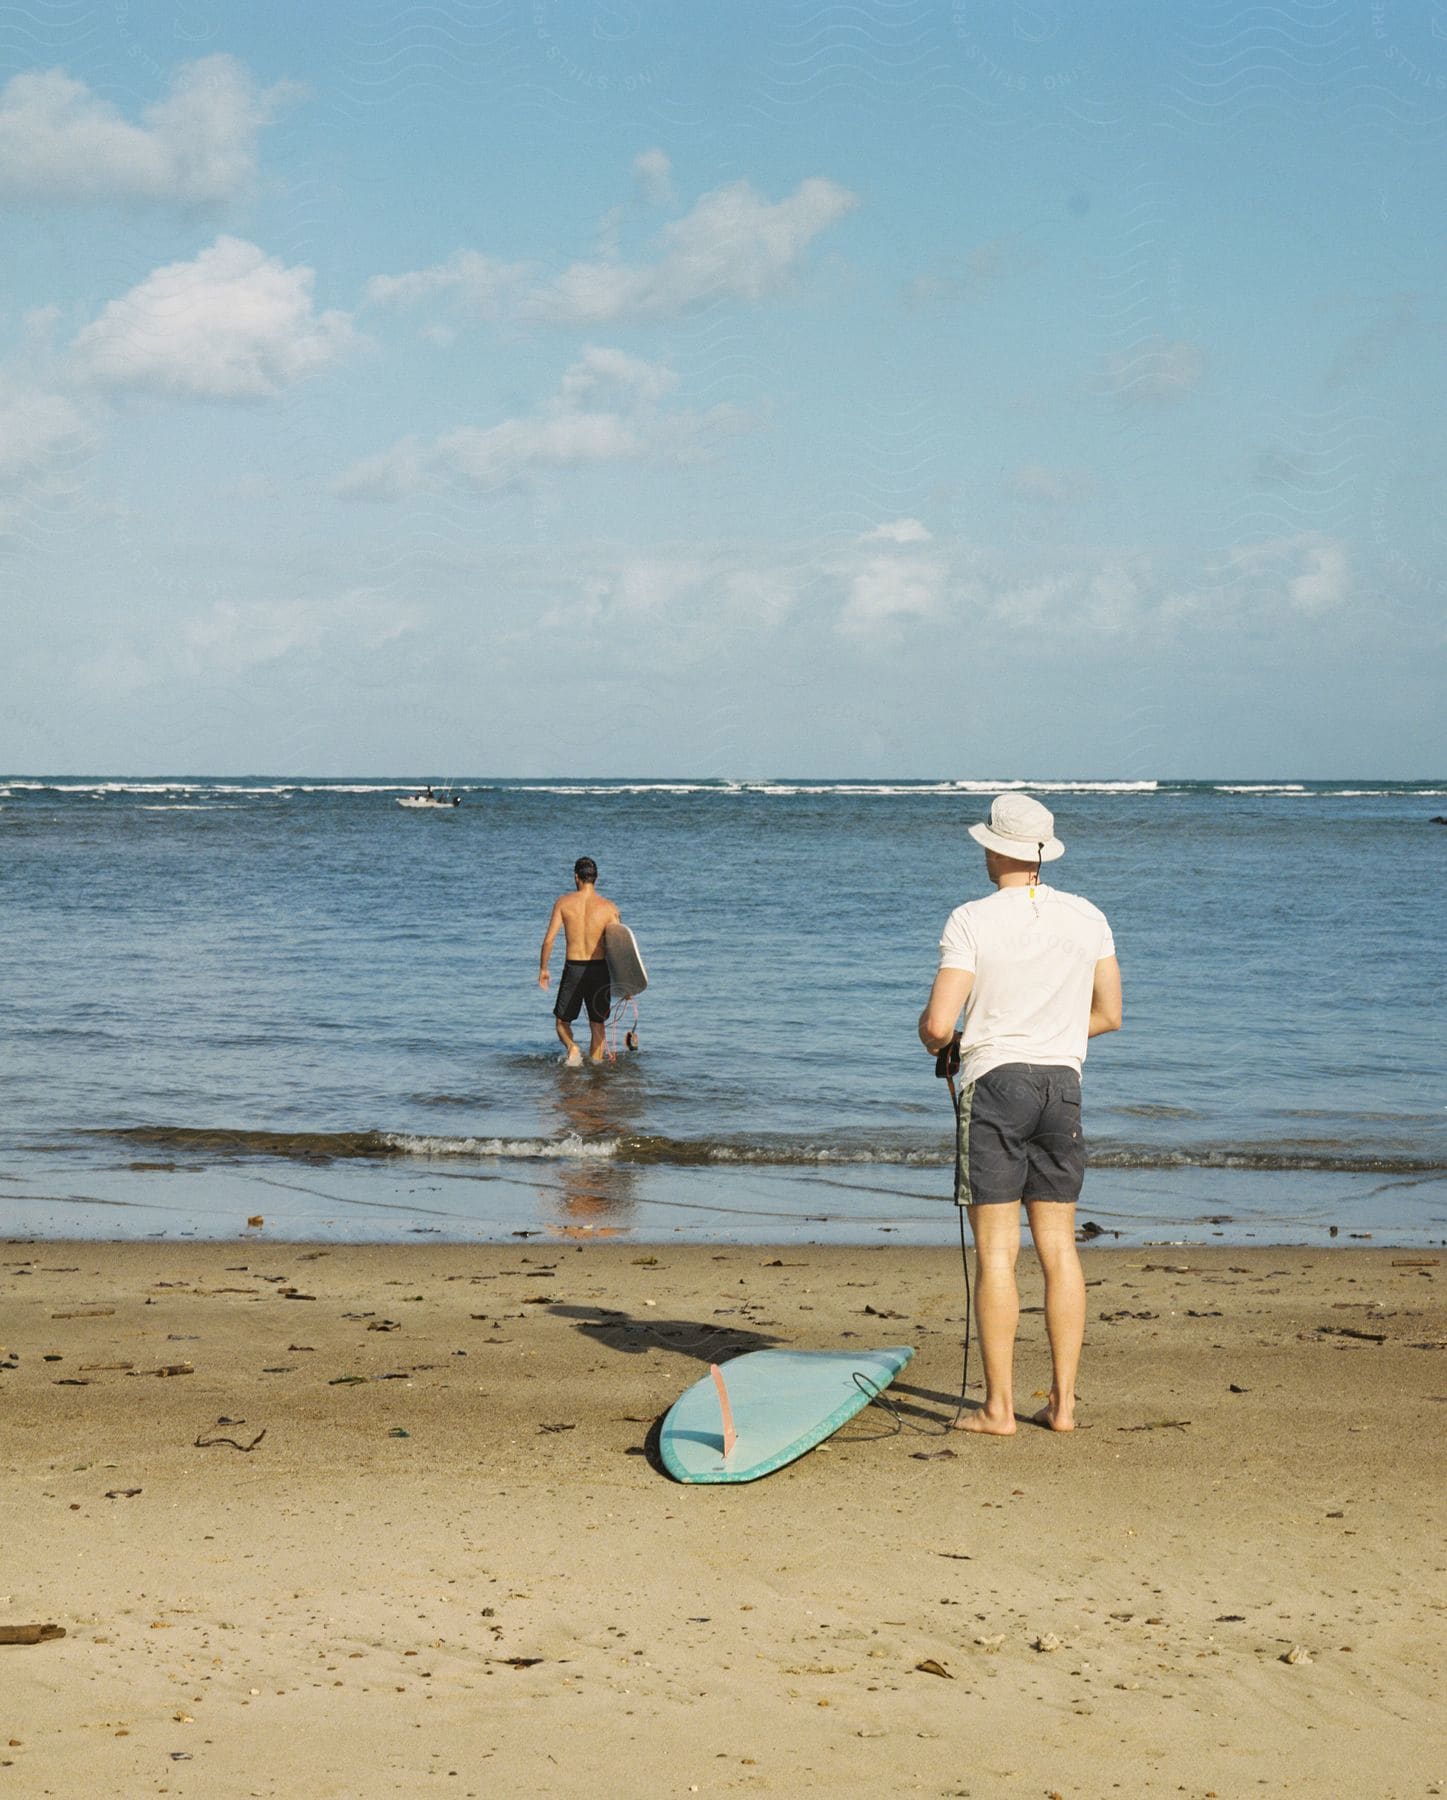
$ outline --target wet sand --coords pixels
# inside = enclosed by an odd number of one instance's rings
[[[419,1796],[710,1794],[1178,1795],[1414,1796],[1442,1791],[1442,1434],[1447,1387],[1445,1272],[1432,1252],[1349,1249],[1088,1249],[1089,1319],[1079,1433],[987,1440],[945,1431],[958,1395],[963,1300],[957,1251],[879,1248],[267,1245],[259,1234],[234,1244],[0,1244],[0,1626],[54,1621],[63,1639],[0,1649],[0,1795]],[[651,1460],[651,1426],[681,1389],[739,1348],[900,1343],[919,1350],[890,1397],[791,1468],[751,1487],[679,1487]],[[1026,1310],[1017,1372],[1021,1409],[1049,1380],[1041,1317]],[[1038,1309],[1038,1273],[1023,1256],[1023,1302]]]

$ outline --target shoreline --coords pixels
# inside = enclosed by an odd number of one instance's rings
[[[946,1432],[958,1393],[963,1302],[957,1247],[580,1244],[308,1244],[55,1241],[0,1250],[1,1497],[8,1535],[0,1624],[57,1622],[64,1639],[4,1650],[0,1793],[164,1792],[193,1797],[661,1793],[818,1795],[1102,1793],[1414,1796],[1435,1791],[1442,1650],[1434,1605],[1443,1519],[1435,1408],[1447,1402],[1445,1259],[1376,1248],[1087,1248],[1089,1319],[1078,1433],[984,1440]],[[889,1396],[797,1463],[747,1488],[679,1488],[650,1463],[652,1425],[683,1389],[736,1349],[905,1343],[918,1351]],[[1017,1403],[1027,1412],[1047,1375],[1037,1266],[1024,1251]]]
[[[783,1169],[768,1166],[642,1167],[608,1162],[497,1158],[481,1165],[447,1166],[437,1160],[406,1163],[233,1163],[87,1166],[65,1158],[48,1165],[39,1152],[11,1160],[0,1176],[0,1240],[252,1242],[254,1231],[275,1242],[404,1243],[426,1236],[453,1243],[505,1243],[526,1235],[576,1241],[623,1239],[634,1244],[891,1243],[921,1247],[951,1243],[957,1231],[948,1170],[884,1164]],[[1106,1240],[1124,1244],[1376,1245],[1407,1250],[1447,1245],[1447,1170],[1409,1176],[1376,1172],[1185,1170],[1091,1170],[1076,1217]]]

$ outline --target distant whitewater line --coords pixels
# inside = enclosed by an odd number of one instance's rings
[[[384,1131],[292,1132],[229,1128],[214,1129],[150,1125],[79,1133],[83,1137],[99,1136],[174,1155],[228,1160],[254,1157],[306,1161],[408,1158],[487,1162],[512,1160],[616,1163],[641,1166],[903,1166],[944,1168],[953,1160],[949,1145],[788,1139],[691,1139],[625,1134],[589,1139],[573,1134],[553,1138],[437,1135]],[[1200,1169],[1408,1174],[1428,1174],[1447,1169],[1447,1161],[1424,1156],[1354,1154],[1325,1149],[1297,1149],[1288,1144],[1211,1144],[1173,1148],[1110,1142],[1092,1146],[1090,1160],[1093,1169]]]
[[[1447,785],[1440,779],[1354,784],[1298,781],[1224,782],[1206,780],[1017,778],[947,778],[910,780],[709,779],[705,780],[465,780],[444,784],[450,793],[466,796],[515,795],[616,798],[658,797],[873,798],[985,795],[1011,790],[1053,795],[1148,796],[1222,795],[1243,799],[1289,799],[1431,797],[1447,796]],[[400,795],[418,790],[418,781],[337,781],[184,779],[56,778],[13,776],[0,778],[0,799],[57,796],[86,800],[138,797],[152,802],[151,811],[181,811],[188,802],[234,798],[288,800],[298,796],[353,798]]]

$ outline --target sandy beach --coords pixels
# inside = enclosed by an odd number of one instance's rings
[[[963,1304],[957,1253],[948,1249],[582,1246],[530,1238],[513,1247],[267,1245],[261,1232],[233,1244],[7,1243],[0,1258],[0,1511],[5,1521],[0,1627],[54,1622],[64,1637],[0,1649],[0,1795],[326,1796],[571,1794],[1413,1796],[1443,1791],[1441,1409],[1447,1400],[1442,1269],[1432,1253],[1360,1249],[1092,1250],[1081,1432],[986,1441],[946,1431],[958,1391]],[[658,1470],[649,1442],[658,1416],[713,1360],[774,1343],[803,1347],[912,1343],[919,1353],[891,1392],[897,1415],[870,1407],[819,1451],[756,1486],[679,1487]],[[1021,1403],[1048,1380],[1037,1274],[1023,1256]]]

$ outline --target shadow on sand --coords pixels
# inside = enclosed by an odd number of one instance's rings
[[[640,1319],[628,1313],[600,1307],[556,1304],[548,1309],[553,1315],[574,1320],[578,1331],[606,1349],[637,1355],[653,1348],[668,1349],[706,1364],[724,1361],[749,1351],[778,1346],[782,1340],[773,1335],[730,1325],[715,1325],[695,1320],[647,1317]]]

